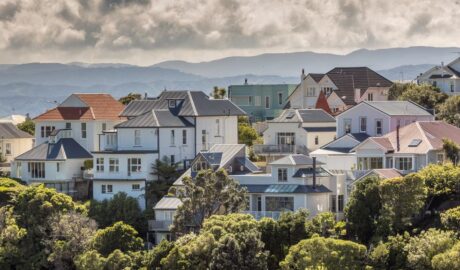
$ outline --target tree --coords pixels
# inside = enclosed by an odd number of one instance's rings
[[[371,251],[368,256],[370,264],[374,269],[405,269],[407,262],[407,251],[404,249],[407,244],[411,238],[409,234],[406,232],[403,234],[389,237],[387,242],[381,242],[376,245]]]
[[[315,237],[314,238],[303,240],[289,249],[289,252],[285,259],[280,263],[281,269],[364,269],[364,261],[366,254],[366,246],[349,241],[329,238]]]
[[[316,234],[323,237],[331,237],[337,238],[340,236],[344,236],[346,233],[343,228],[345,224],[342,222],[337,222],[334,214],[330,212],[324,212],[317,215],[306,224],[306,230],[310,236],[310,237]]]
[[[75,261],[76,269],[79,270],[99,270],[104,269],[105,263],[106,263],[106,259],[99,254],[96,250],[91,250],[77,257]]]
[[[445,270],[460,269],[460,242],[457,242],[452,248],[442,253],[435,255],[431,261],[432,267],[435,270]]]
[[[415,270],[432,269],[431,265],[431,261],[434,256],[438,254],[442,253],[452,248],[456,241],[455,237],[453,232],[449,231],[443,231],[432,229],[427,230],[429,231],[424,231],[419,235],[410,239],[408,243],[404,248],[407,253],[407,267]]]
[[[443,149],[446,154],[447,158],[455,165],[459,162],[460,156],[460,146],[453,141],[449,139],[443,139]]]
[[[155,162],[152,166],[153,175],[154,175],[158,178],[157,180],[147,184],[146,191],[147,207],[153,206],[157,202],[164,196],[167,195],[170,188],[174,182],[180,175],[179,167],[179,163],[171,164],[170,160],[167,156],[163,156],[162,160],[158,159]]]
[[[224,88],[220,88],[216,86],[214,86],[213,91],[211,94],[211,96],[215,99],[221,99],[225,98],[226,94],[226,89]]]
[[[408,88],[411,84],[409,83],[400,83],[396,82],[390,87],[389,91],[388,100],[397,100]]]
[[[0,206],[11,205],[13,204],[15,199],[22,190],[25,189],[25,186],[21,184],[17,181],[12,179],[6,178],[0,178]]]
[[[437,116],[442,120],[455,126],[460,127],[460,96],[451,96],[441,105],[439,107],[439,111]]]
[[[437,88],[431,85],[426,84],[420,85],[414,84],[410,84],[407,88],[398,98],[398,100],[405,100],[414,102],[425,108],[430,109],[435,109],[447,99],[448,95],[442,92]]]
[[[345,214],[347,221],[347,231],[351,237],[356,238],[361,242],[368,243],[371,238],[375,234],[377,221],[378,220],[381,207],[381,201],[379,189],[379,177],[371,176],[363,179],[356,183],[352,192],[348,203],[345,209]]]
[[[0,269],[10,269],[23,259],[19,245],[20,241],[24,238],[27,233],[25,229],[18,226],[15,218],[13,214],[12,207],[8,206],[0,207]]]
[[[23,122],[18,124],[17,127],[21,130],[30,134],[30,135],[34,135],[35,133],[35,124],[31,119],[27,119]]]
[[[110,227],[108,227],[97,231],[92,240],[92,247],[102,255],[106,256],[113,252],[114,250],[118,249],[123,252],[132,251],[138,251],[143,247],[143,243],[142,239],[137,236],[138,234],[134,228],[129,225],[122,222],[117,222]]]
[[[128,105],[131,101],[136,100],[140,100],[142,97],[142,95],[138,93],[134,93],[130,92],[129,94],[125,96],[120,98],[118,101],[124,105]]]
[[[156,269],[161,268],[161,260],[166,257],[175,246],[174,242],[170,242],[168,241],[164,240],[152,250],[147,253],[146,257],[146,261],[145,263],[147,267],[147,269]]]
[[[448,210],[443,213],[440,214],[441,220],[441,224],[442,224],[444,228],[458,232],[460,232],[460,206],[456,207]]]
[[[246,144],[247,146],[251,146],[253,145],[253,141],[257,139],[259,137],[257,131],[251,126],[249,122],[248,117],[244,116],[240,116],[239,118],[238,116],[238,143],[242,144]]]
[[[216,172],[210,170],[200,171],[194,179],[185,176],[182,180],[184,186],[178,188],[176,193],[183,204],[178,207],[174,219],[172,231],[178,234],[186,233],[190,228],[198,231],[201,227],[205,219],[216,214],[226,214],[238,212],[246,206],[247,200],[246,196],[247,192],[245,188],[241,188],[238,182],[229,177],[225,170],[221,169]]]
[[[110,270],[118,270],[131,269],[132,261],[129,255],[125,254],[118,249],[116,249],[108,256],[105,265],[105,269]]]

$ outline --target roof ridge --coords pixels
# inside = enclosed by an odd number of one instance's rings
[[[429,146],[429,149],[431,150],[435,149],[434,148],[431,142],[428,138],[425,133],[426,132],[423,128],[418,121],[416,122],[415,123],[415,124],[421,133],[421,134],[427,142]]]
[[[196,116],[198,115],[195,105],[194,101],[192,97],[191,92],[190,90],[187,90],[187,94],[189,97],[191,106],[193,111]]]
[[[151,111],[153,118],[154,116],[155,121],[159,127],[159,122],[155,112],[155,109],[152,109],[152,113]]]
[[[296,165],[296,163],[293,158],[293,155],[289,155],[289,159],[290,159],[293,165]]]

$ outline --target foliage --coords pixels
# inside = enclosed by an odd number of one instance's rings
[[[9,205],[7,204],[12,204],[15,199],[20,192],[26,187],[24,186],[15,180],[7,178],[0,178],[0,206]]]
[[[259,137],[257,132],[250,124],[247,116],[242,116],[238,117],[238,143],[242,144],[246,144],[247,146],[251,146],[253,145],[253,141],[257,139]]]
[[[34,135],[35,133],[35,124],[31,119],[27,119],[23,122],[18,124],[17,127],[19,129],[30,134],[30,135]]]
[[[401,235],[390,236],[387,242],[381,242],[372,249],[368,256],[369,262],[371,266],[375,269],[404,269],[407,263],[407,252],[404,248],[411,238],[407,232]]]
[[[458,232],[460,232],[460,206],[453,208],[446,211],[440,215],[441,218],[441,222],[444,228]]]
[[[97,251],[93,250],[91,250],[78,256],[75,261],[76,269],[79,270],[97,270],[104,269],[105,263],[106,263],[106,259],[100,255]]]
[[[396,82],[390,87],[389,91],[388,100],[397,100],[408,88],[411,84],[409,83],[400,83]]]
[[[246,196],[247,192],[246,189],[240,187],[238,183],[228,176],[225,170],[221,169],[216,172],[210,170],[200,171],[194,179],[185,176],[182,180],[184,186],[179,188],[176,193],[183,203],[177,210],[174,219],[172,230],[177,234],[183,234],[190,228],[197,230],[201,228],[204,220],[215,214],[225,214],[237,212],[245,207],[247,200]]]
[[[433,269],[438,270],[445,270],[460,269],[460,242],[457,242],[452,248],[442,253],[435,255],[431,261],[432,267]]]
[[[22,258],[21,250],[19,249],[19,245],[20,241],[24,238],[27,232],[24,228],[21,228],[17,225],[16,220],[13,214],[12,208],[8,206],[0,207],[0,269],[7,269],[17,264]]]
[[[281,269],[364,269],[364,262],[366,251],[366,246],[349,241],[329,238],[315,237],[314,238],[303,240],[289,249],[289,252],[285,259],[280,263]]]
[[[93,161],[92,159],[88,159],[90,160],[85,160],[84,163],[84,168],[87,170],[93,169],[94,166]]]
[[[404,248],[407,253],[407,267],[415,270],[432,269],[431,265],[431,261],[434,256],[438,254],[442,253],[450,249],[455,243],[455,238],[453,232],[447,231],[443,231],[432,229],[427,230],[429,231],[424,231],[419,235],[410,239],[408,243]]]
[[[175,180],[180,176],[179,167],[179,163],[171,164],[170,159],[165,155],[161,160],[157,158],[152,167],[154,175],[158,178],[157,180],[147,184],[146,191],[147,206],[149,207],[154,205],[157,202],[164,196],[168,194],[168,190],[172,185]]]
[[[306,224],[306,230],[311,238],[314,234],[324,237],[332,237],[337,238],[345,235],[347,231],[343,228],[345,224],[342,222],[336,222],[336,218],[334,214],[330,212],[324,212],[317,215]]]
[[[425,184],[427,191],[428,196],[438,196],[455,194],[460,192],[460,167],[455,166],[451,164],[444,164],[438,165],[434,164],[430,164],[417,172],[417,175],[422,178]]]
[[[124,105],[128,105],[131,101],[136,100],[140,100],[142,97],[142,95],[138,93],[134,93],[130,92],[129,94],[125,96],[120,98],[118,101]]]
[[[457,165],[458,161],[459,163],[460,155],[460,146],[453,141],[449,139],[443,139],[443,149],[446,154],[447,158],[454,164]]]
[[[226,94],[226,89],[224,88],[220,88],[216,86],[215,85],[211,94],[211,96],[215,99],[221,99],[225,98]]]
[[[438,117],[442,120],[455,126],[460,127],[460,96],[450,96],[443,104],[439,106]]]
[[[145,263],[148,269],[154,269],[161,268],[161,260],[166,257],[175,245],[173,242],[169,242],[169,241],[164,240],[152,250],[147,253]]]
[[[447,99],[448,95],[442,92],[438,88],[428,84],[419,85],[415,84],[411,84],[407,86],[407,88],[398,98],[398,100],[406,100],[414,102],[428,109],[435,109]]]
[[[97,231],[92,240],[91,244],[94,249],[104,256],[106,256],[111,253],[115,250],[118,249],[123,252],[132,251],[138,251],[143,247],[143,243],[142,239],[137,236],[138,234],[134,228],[129,225],[122,222],[116,222],[113,226],[102,229]]]
[[[348,203],[345,209],[345,215],[347,219],[347,231],[352,238],[357,238],[359,242],[367,243],[372,237],[375,234],[377,221],[379,217],[380,210],[382,206],[379,189],[379,183],[380,181],[378,177],[371,176],[363,179],[356,183],[352,192]]]
[[[106,261],[105,268],[105,269],[110,270],[118,270],[129,269],[132,264],[132,261],[129,255],[122,252],[118,249],[116,249],[108,256]]]

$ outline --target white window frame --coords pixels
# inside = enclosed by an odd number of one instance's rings
[[[368,92],[367,99],[369,101],[373,101],[373,94],[371,91],[369,94]]]
[[[278,182],[287,182],[288,180],[288,169],[286,168],[279,168],[277,169],[278,177]]]
[[[360,132],[364,132],[367,133],[367,117],[361,117],[359,118],[360,122],[359,121],[360,128]],[[364,130],[363,127],[363,119],[364,121]]]
[[[183,145],[187,145],[187,130],[185,129],[183,130],[182,131],[182,143]]]
[[[168,100],[168,107],[171,108],[175,108],[176,106],[176,101],[174,100]]]
[[[264,105],[265,109],[270,109],[271,107],[270,96],[265,96]]]
[[[254,96],[254,106],[261,106],[261,96]]]
[[[175,145],[175,130],[171,130],[170,133],[170,145],[173,146]]]
[[[130,175],[133,173],[140,173],[142,170],[142,162],[141,158],[129,158],[128,161],[128,175]],[[132,162],[135,161],[137,162]]]
[[[86,139],[87,137],[87,124],[86,122],[82,122],[81,125],[81,138]]]
[[[376,135],[383,135],[383,120],[381,119],[376,119],[375,122],[375,131]],[[378,131],[379,129],[378,124],[380,121],[380,134]]]
[[[345,134],[352,133],[352,119],[350,118],[346,118],[343,120],[343,124],[344,132]],[[349,130],[347,133],[347,122],[349,122]]]
[[[109,158],[109,172],[112,173],[118,173],[119,171],[119,159],[117,158]]]
[[[132,184],[132,191],[140,191],[141,189],[140,184]]]
[[[141,144],[141,130],[134,130],[134,145],[136,146],[140,146]]]
[[[100,157],[96,158],[96,172],[104,172],[104,159],[103,157]]]
[[[12,155],[12,147],[11,143],[6,143],[5,146],[5,155],[8,156]]]

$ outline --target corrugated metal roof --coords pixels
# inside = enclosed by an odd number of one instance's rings
[[[242,187],[246,187],[249,193],[327,193],[333,192],[323,185],[318,185],[314,189],[312,185],[307,185],[285,184],[272,184],[270,185],[241,185]]]
[[[297,170],[292,177],[298,178],[302,178],[306,176],[310,176],[313,175],[313,168],[311,167],[309,168],[302,168]],[[322,177],[331,176],[331,174],[323,168],[321,167],[317,167],[316,170],[316,174],[317,176]]]
[[[188,121],[183,117],[174,115],[170,110],[165,110],[152,110],[128,120],[115,126],[117,128],[135,128],[158,127],[191,127],[194,125]]]
[[[72,138],[63,138],[54,144],[44,143],[37,146],[17,157],[16,156],[16,160],[44,160],[42,161],[51,160],[81,159],[92,158],[92,155]]]
[[[363,101],[367,104],[389,115],[407,115],[428,116],[434,116],[419,105],[409,101]]]
[[[21,130],[11,123],[0,123],[0,138],[7,139],[27,138],[34,138],[33,136],[28,133]]]
[[[301,154],[292,154],[281,158],[275,161],[270,163],[270,165],[313,165],[313,160],[311,157]],[[316,163],[317,165],[324,164],[318,161]]]
[[[336,127],[304,127],[302,128],[308,132],[336,132]]]
[[[154,206],[154,210],[173,210],[177,209],[181,204],[182,206],[182,202],[179,198],[175,197],[165,196]]]

